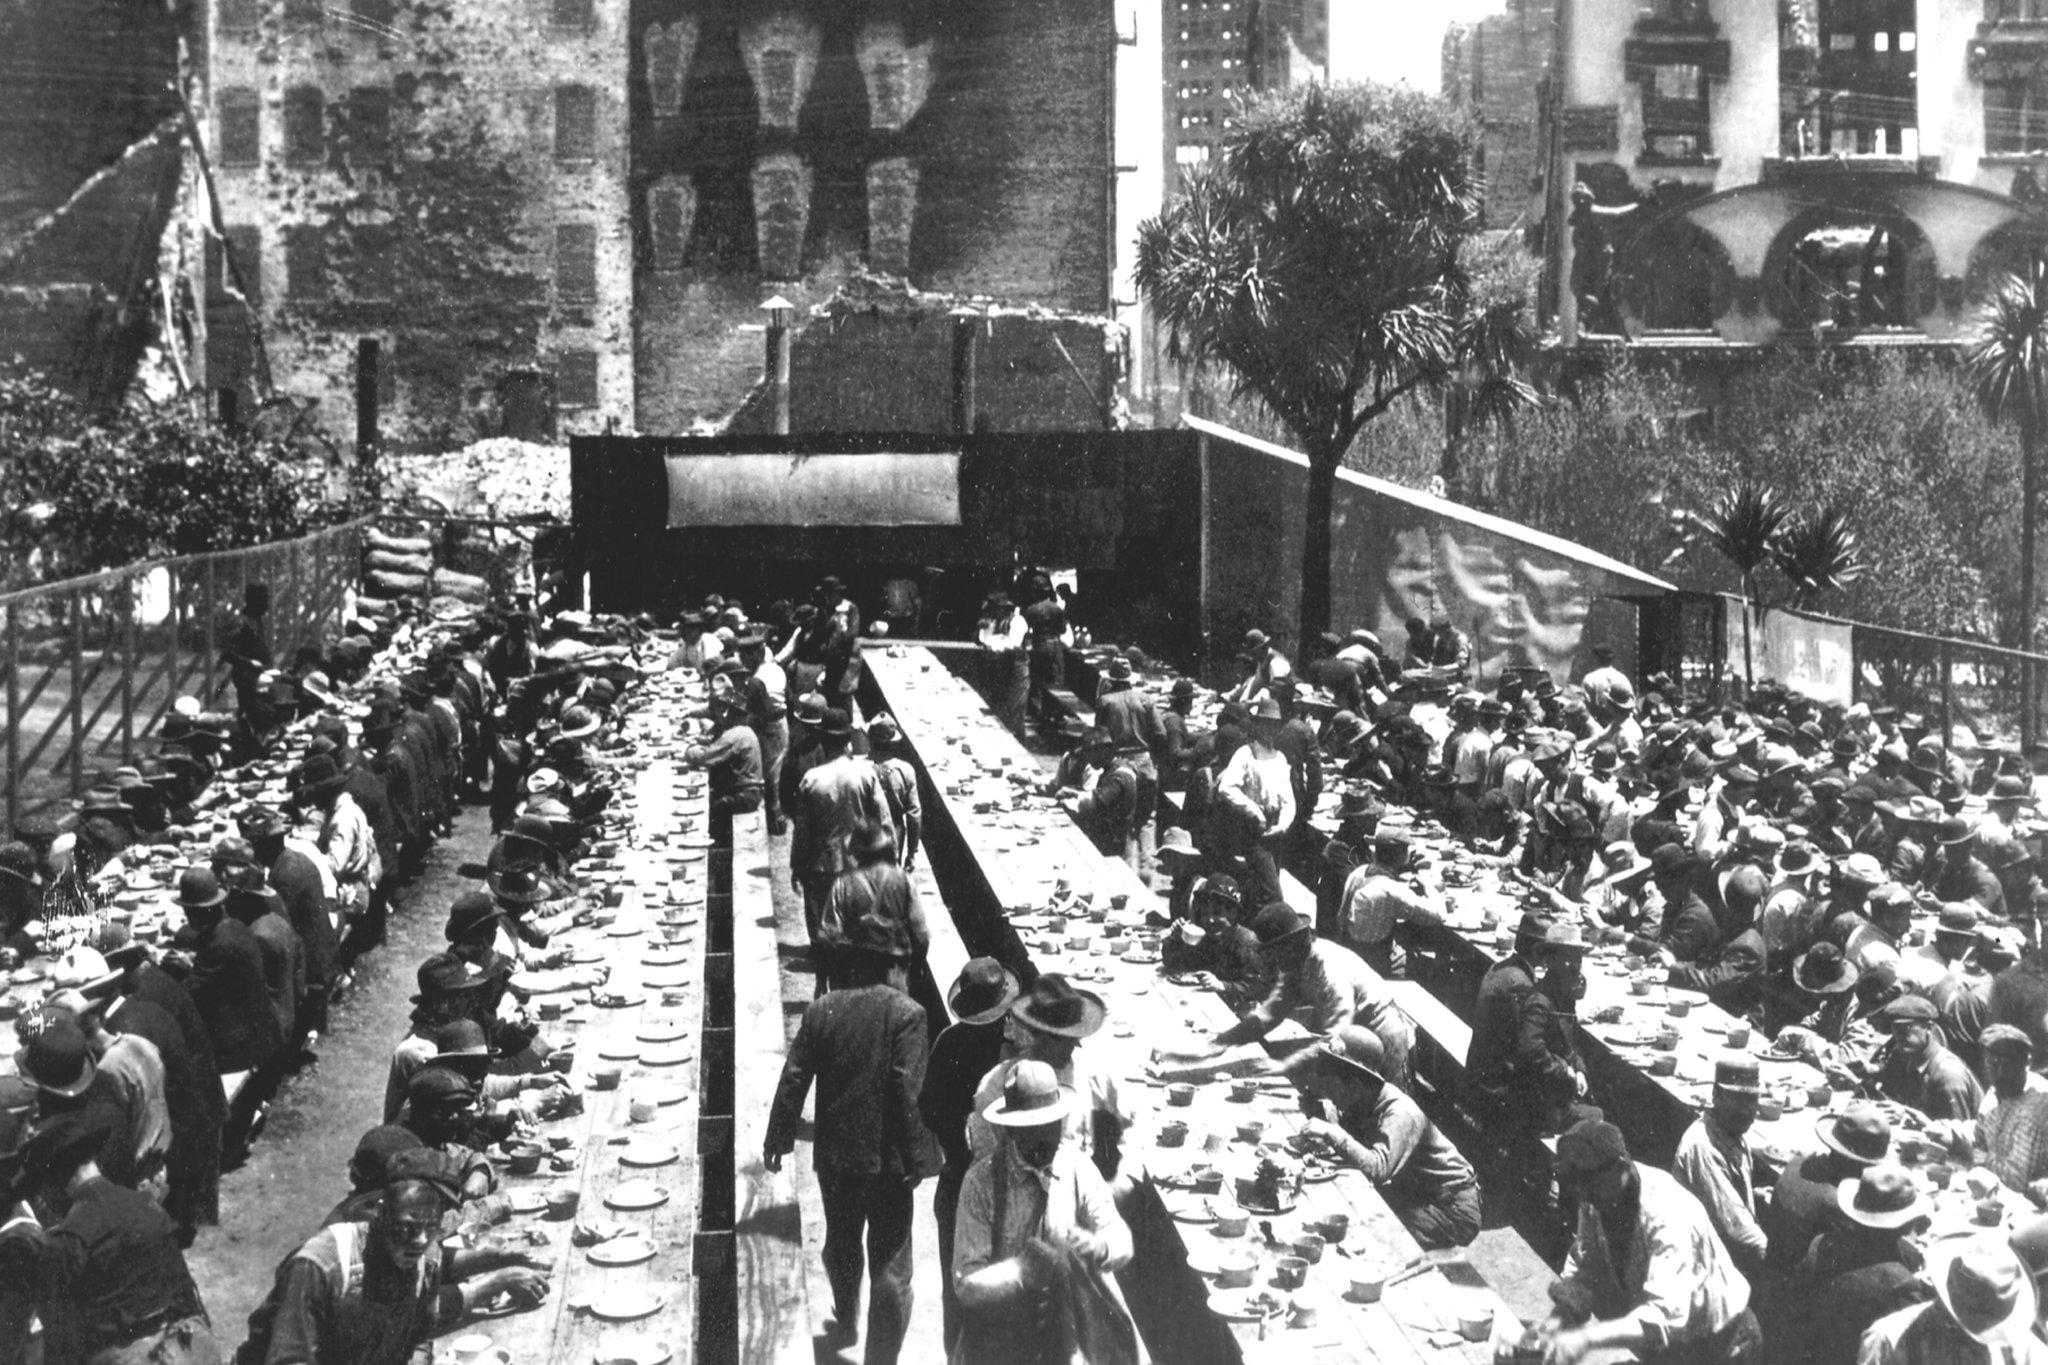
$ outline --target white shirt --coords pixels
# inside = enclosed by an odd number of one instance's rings
[[[1217,779],[1216,796],[1258,816],[1263,831],[1268,832],[1290,828],[1294,821],[1296,810],[1290,762],[1286,755],[1277,750],[1269,750],[1263,759],[1256,754],[1257,745],[1247,742],[1234,753]]]

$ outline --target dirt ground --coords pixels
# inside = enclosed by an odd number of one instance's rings
[[[316,1060],[285,1081],[272,1103],[267,1123],[245,1164],[222,1177],[222,1225],[203,1230],[186,1257],[222,1343],[230,1348],[244,1340],[248,1315],[266,1296],[279,1263],[316,1229],[327,1211],[348,1192],[347,1165],[361,1134],[380,1122],[390,1051],[407,1034],[418,963],[444,945],[445,910],[457,894],[473,885],[456,874],[459,863],[482,861],[490,845],[488,812],[471,806],[457,816],[454,835],[437,845],[421,874],[399,893],[385,944],[357,958],[353,989],[334,1010]]]

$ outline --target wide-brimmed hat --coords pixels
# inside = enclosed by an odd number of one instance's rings
[[[78,1025],[69,1017],[57,1016],[44,1019],[42,1026],[14,1055],[18,1074],[34,1082],[39,1089],[61,1097],[77,1097],[90,1087],[96,1074],[96,1067],[90,1047]]]
[[[1986,798],[1988,802],[2016,803],[2031,806],[2037,804],[2029,783],[2023,778],[2013,775],[2005,775],[1997,778]]]
[[[1603,863],[1608,870],[1598,885],[1617,886],[1638,883],[1649,876],[1655,869],[1654,862],[1641,854],[1632,842],[1624,840],[1611,843],[1603,853]]]
[[[1978,837],[1974,822],[1961,815],[1952,815],[1940,821],[1936,835],[1937,842],[1945,846],[1951,846],[1966,843]]]
[[[1836,877],[1843,882],[1868,888],[1874,888],[1884,883],[1886,877],[1882,866],[1873,855],[1866,853],[1854,853],[1837,865]]]
[[[1195,845],[1189,831],[1178,825],[1167,829],[1161,836],[1155,855],[1162,860],[1170,857],[1177,862],[1184,860],[1189,864],[1200,860],[1203,854]]]
[[[340,793],[346,788],[347,780],[332,757],[324,754],[316,754],[306,759],[295,772],[292,784],[295,791],[303,798],[319,801]]]
[[[574,739],[587,737],[597,733],[602,727],[602,719],[594,710],[578,705],[571,705],[564,708],[559,716],[557,733],[559,737]]]
[[[560,894],[559,889],[545,876],[540,868],[527,864],[515,864],[489,874],[488,883],[492,895],[502,904],[519,905],[531,905],[554,899]]]
[[[1105,671],[1105,678],[1114,681],[1130,681],[1133,677],[1133,668],[1128,658],[1118,654],[1108,661]]]
[[[226,894],[212,868],[193,867],[185,870],[180,877],[178,887],[178,901],[180,906],[187,910],[214,907],[225,904]]]
[[[1882,1112],[1873,1105],[1859,1102],[1851,1105],[1841,1113],[1821,1116],[1816,1122],[1816,1133],[1821,1143],[1836,1154],[1859,1165],[1872,1165],[1883,1161],[1891,1154],[1892,1134],[1890,1123]]]
[[[827,707],[817,725],[818,732],[825,737],[834,738],[851,738],[854,732],[849,715],[843,708]]]
[[[504,918],[506,910],[489,895],[480,891],[468,891],[457,897],[451,906],[444,930],[445,937],[452,942],[466,938],[489,922]]]
[[[958,1021],[973,1024],[986,1024],[1002,1017],[1021,994],[1021,988],[1015,975],[991,957],[979,957],[968,960],[948,992],[947,1006]]]
[[[1368,1029],[1353,1025],[1343,1025],[1333,1030],[1329,1038],[1318,1046],[1296,1054],[1304,1066],[1315,1066],[1371,1084],[1382,1085],[1386,1079],[1385,1047],[1382,1041]]]
[[[1930,1282],[1941,1305],[1973,1340],[1986,1345],[2021,1342],[2032,1329],[2038,1302],[2037,1288],[2019,1256],[2006,1242],[1987,1236],[1934,1243],[1926,1252],[1925,1278]]]
[[[1091,992],[1077,989],[1061,973],[1044,973],[1011,1004],[1010,1015],[1020,1023],[1038,1032],[1069,1038],[1084,1038],[1098,1032],[1106,1018],[1107,1008],[1101,998]]]
[[[1799,988],[1812,994],[1827,995],[1836,994],[1853,989],[1861,974],[1857,965],[1844,957],[1838,945],[1828,942],[1816,944],[1795,961],[1793,977]]]
[[[1060,1085],[1052,1067],[1045,1062],[1027,1059],[1014,1063],[1005,1077],[1002,1096],[984,1111],[983,1118],[992,1125],[1011,1128],[1036,1127],[1063,1121],[1074,1108],[1075,1097],[1072,1091]]]
[[[1981,922],[1981,918],[1976,905],[1965,902],[1947,902],[1941,906],[1935,931],[1937,935],[1944,934],[1974,938]]]
[[[1253,916],[1248,925],[1262,949],[1271,949],[1285,943],[1314,935],[1314,926],[1283,901],[1273,901],[1264,906]]]
[[[1931,1204],[1904,1167],[1889,1163],[1868,1165],[1858,1176],[1838,1182],[1836,1201],[1841,1212],[1852,1221],[1867,1227],[1886,1230],[1898,1229],[1929,1215]]]
[[[411,998],[411,1003],[418,1004],[428,999],[484,987],[493,980],[493,972],[452,952],[442,952],[430,956],[421,963],[416,972],[417,992]],[[497,916],[496,907],[490,907],[492,913],[485,918]]]
[[[1794,840],[1786,845],[1778,858],[1778,867],[1781,873],[1788,875],[1801,875],[1811,871],[1820,864],[1819,850],[1811,843],[1805,840]]]
[[[1246,719],[1255,731],[1265,732],[1277,729],[1285,723],[1285,718],[1277,701],[1272,696],[1265,696],[1247,710]]]
[[[253,841],[275,837],[282,837],[289,831],[289,825],[277,811],[269,807],[257,805],[246,808],[237,819],[237,826],[243,837]]]
[[[1542,947],[1553,950],[1585,952],[1590,946],[1585,938],[1581,924],[1575,919],[1556,918],[1542,912],[1531,910],[1524,914],[1516,929],[1515,938],[1517,949]]]
[[[1255,656],[1259,652],[1264,650],[1270,645],[1270,640],[1266,633],[1256,628],[1246,631],[1240,642],[1239,653],[1241,657]]]
[[[491,1047],[482,1025],[470,1018],[459,1018],[448,1023],[438,1030],[435,1040],[438,1050],[427,1062],[432,1065],[452,1066],[467,1073],[468,1069],[486,1066],[502,1054]]]

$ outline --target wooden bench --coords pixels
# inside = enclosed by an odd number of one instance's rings
[[[734,1132],[734,1236],[739,1304],[738,1324],[739,1360],[807,1365],[815,1358],[808,1274],[822,1263],[806,1251],[799,1201],[799,1168],[808,1179],[808,1154],[793,1154],[776,1174],[761,1164],[767,1121],[788,1048],[774,905],[770,844],[763,816],[758,812],[733,819],[732,880],[735,1093]]]

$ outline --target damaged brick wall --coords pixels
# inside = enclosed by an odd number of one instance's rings
[[[438,449],[499,435],[589,430],[633,420],[631,244],[627,215],[626,0],[412,3],[316,7],[221,3],[214,9],[208,78],[211,141],[229,242],[259,304],[278,390],[314,407],[315,421],[340,442],[353,436],[355,351],[360,337],[381,341],[386,364],[384,440],[395,449]]]
[[[636,0],[633,98],[637,288],[638,426],[648,432],[681,432],[731,413],[760,372],[757,304],[771,291],[808,307],[862,269],[906,277],[920,289],[1081,311],[1104,311],[1110,270],[1109,124],[1114,33],[1109,8],[1096,0],[875,0],[857,5],[808,0],[743,5],[719,0]],[[798,400],[811,425],[852,428],[879,407],[862,399],[876,388],[933,395],[880,409],[947,412],[950,388],[946,351],[911,342],[908,329],[886,327],[817,346],[819,388],[848,398],[842,409]],[[1049,393],[1048,416],[1066,404]]]

